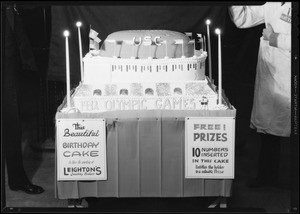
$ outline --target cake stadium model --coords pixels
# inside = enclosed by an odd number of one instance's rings
[[[231,106],[222,95],[222,90],[219,90],[219,95],[209,76],[205,76],[205,62],[207,55],[201,34],[197,34],[202,48],[197,51],[195,47],[196,40],[191,38],[185,34],[168,30],[133,30],[121,31],[110,34],[105,40],[99,50],[99,43],[101,40],[97,37],[98,33],[90,28],[90,50],[83,59],[83,70],[80,84],[71,95],[67,95],[69,100],[61,111],[66,112],[70,112],[93,113],[120,110],[214,110],[226,109]]]

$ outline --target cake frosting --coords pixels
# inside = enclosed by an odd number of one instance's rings
[[[205,75],[205,61],[208,54],[204,51],[195,49],[194,41],[184,34],[178,32],[166,30],[129,30],[127,31],[121,31],[110,34],[105,40],[99,50],[92,50],[87,53],[83,60],[84,64],[84,78],[72,95],[72,107],[77,109],[80,112],[98,112],[120,110],[151,110],[155,109],[168,110],[211,110],[223,108],[227,108],[226,105],[216,108],[218,98],[215,87]]]
[[[207,56],[206,52],[195,51],[193,43],[189,43],[190,39],[184,34],[172,31],[162,30],[131,30],[129,31],[121,31],[110,34],[105,40],[99,51],[93,51],[88,53],[84,58],[84,82],[87,84],[92,84],[112,82],[135,82],[148,81],[155,82],[159,80],[166,81],[182,81],[205,80],[205,60]],[[182,42],[182,44],[175,44],[178,42]]]
[[[100,51],[100,55],[103,57],[111,57],[115,55],[119,56],[122,59],[131,58],[132,56],[141,59],[147,59],[151,57],[158,59],[162,59],[166,57],[173,58],[181,58],[182,56],[191,57],[194,55],[194,48],[193,44],[187,44],[190,40],[189,37],[184,34],[178,32],[167,30],[127,30],[125,31],[121,31],[115,32],[109,35],[104,42]],[[184,45],[182,50],[181,45],[174,44],[176,40],[183,40]],[[114,46],[113,40],[117,41],[117,47]],[[133,48],[132,44],[133,40],[135,44]],[[168,43],[166,46],[164,42]],[[165,50],[167,45],[167,51]],[[134,51],[134,55],[132,54]]]

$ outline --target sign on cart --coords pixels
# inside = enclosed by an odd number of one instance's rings
[[[106,143],[105,119],[60,119],[56,121],[57,137],[56,145],[57,157],[57,180],[107,180]]]
[[[220,179],[234,179],[234,162],[235,118],[231,117],[187,117],[185,120],[185,178],[197,178]]]

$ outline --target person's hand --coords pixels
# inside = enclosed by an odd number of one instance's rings
[[[263,29],[263,39],[269,41],[270,40],[270,36],[274,33],[274,31],[270,23],[268,23],[267,26],[267,28]]]

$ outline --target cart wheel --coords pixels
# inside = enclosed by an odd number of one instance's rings
[[[227,198],[225,197],[219,197],[211,204],[210,204],[208,208],[214,208],[218,207],[218,204],[220,208],[227,208]]]
[[[68,199],[68,208],[83,208],[82,201],[82,199]]]

